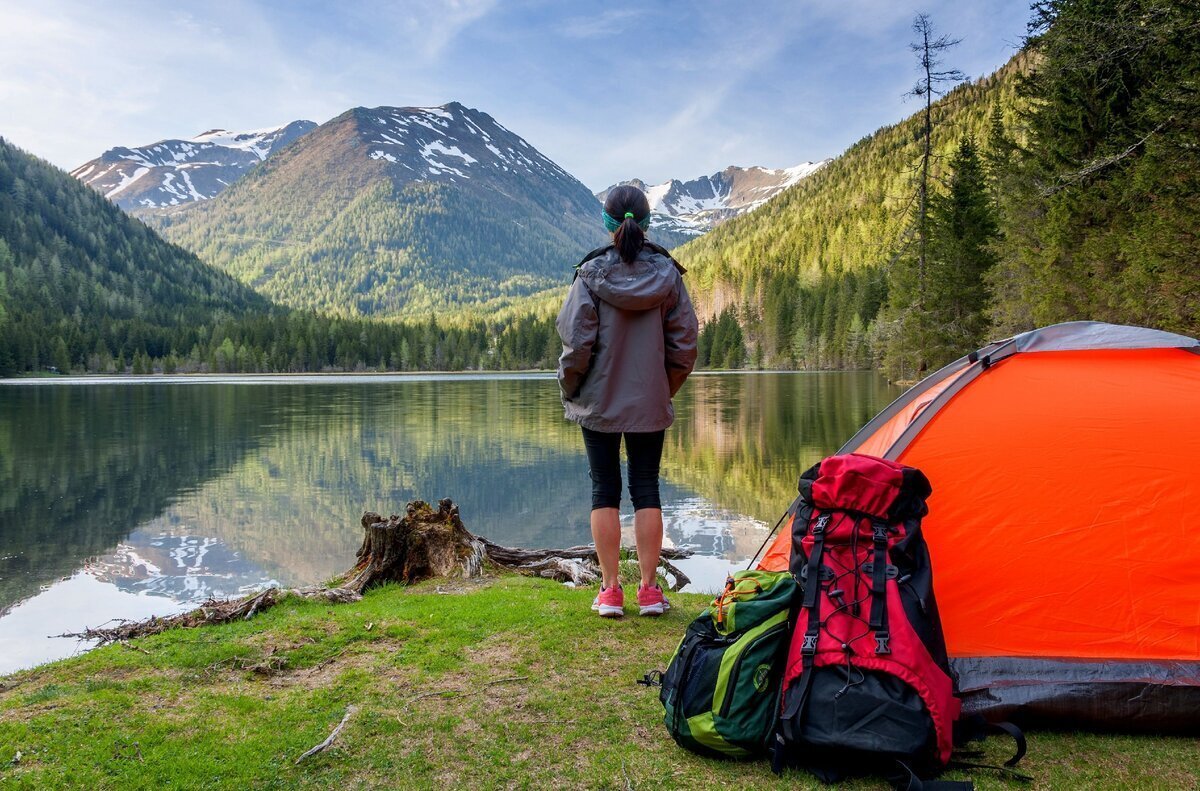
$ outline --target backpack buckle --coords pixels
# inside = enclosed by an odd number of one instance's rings
[[[825,582],[833,580],[835,576],[834,570],[828,566],[822,565],[819,568],[818,578],[820,582]],[[800,579],[802,583],[807,583],[809,574],[807,566],[802,566],[800,570]]]
[[[875,654],[886,655],[891,653],[889,644],[890,636],[889,632],[877,632],[875,635],[876,645]]]
[[[821,535],[825,532],[830,520],[830,514],[824,513],[816,520],[812,526],[811,532],[813,536]]]
[[[885,579],[890,580],[897,579],[899,574],[898,567],[892,564],[885,564]],[[875,570],[875,565],[873,561],[868,561],[862,564],[861,568],[864,574],[869,575],[873,575]]]
[[[873,530],[873,540],[877,542],[882,542],[887,541],[888,527],[885,523],[879,522],[873,522],[872,526]]]
[[[803,642],[801,651],[802,655],[812,656],[816,653],[818,637],[818,633],[806,633],[803,637]]]

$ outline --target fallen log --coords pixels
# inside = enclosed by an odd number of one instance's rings
[[[595,583],[601,575],[594,547],[578,546],[562,549],[524,549],[501,546],[468,531],[461,521],[458,507],[449,498],[440,500],[436,511],[425,501],[411,501],[406,507],[404,516],[393,515],[387,518],[367,511],[360,520],[365,535],[356,556],[356,565],[328,586],[287,589],[273,587],[239,599],[210,600],[194,610],[177,615],[98,627],[59,636],[99,641],[100,645],[155,634],[174,628],[190,628],[249,619],[291,596],[335,602],[358,601],[367,589],[389,582],[411,584],[435,577],[481,577],[487,567],[584,586]],[[674,579],[669,588],[675,592],[691,582],[671,561],[692,556],[690,550],[663,548],[659,565]],[[631,558],[636,558],[636,550],[626,550]]]

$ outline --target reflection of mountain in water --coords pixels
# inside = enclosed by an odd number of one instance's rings
[[[112,584],[124,592],[161,596],[180,602],[199,603],[211,598],[227,598],[277,583],[256,565],[216,538],[185,535],[175,536],[149,529],[137,529],[109,553],[85,563],[84,570],[98,580]]]
[[[225,385],[0,388],[0,608],[32,592],[45,581],[68,574],[90,557],[107,554],[94,569],[115,584],[181,597],[241,587],[272,578],[289,585],[321,581],[351,565],[361,534],[357,519],[363,510],[399,511],[408,500],[451,497],[459,503],[468,528],[503,544],[558,547],[588,541],[589,479],[577,426],[563,421],[556,384],[550,379],[470,380],[243,386]],[[667,532],[672,541],[733,560],[749,557],[793,496],[798,472],[838,446],[894,395],[873,373],[695,376],[677,400],[678,423],[668,433],[664,470]],[[202,554],[202,571],[166,573],[173,549]]]
[[[321,581],[351,566],[362,533],[357,520],[363,511],[399,512],[408,500],[452,497],[459,505],[468,528],[504,544],[554,546],[584,542],[588,535],[586,462],[574,427],[563,422],[553,380],[510,380],[502,381],[406,382],[400,385],[294,388],[288,410],[297,417],[293,429],[247,457],[232,474],[215,480],[168,510],[164,517],[185,525],[188,533],[217,537],[288,585]],[[325,404],[325,411],[307,409],[308,400]]]
[[[108,551],[139,524],[158,515],[176,498],[234,467],[247,452],[279,428],[270,399],[244,389],[213,386],[152,386],[80,387],[39,386],[31,387],[0,387],[0,614],[48,582],[71,574],[88,558]]]
[[[735,560],[746,560],[754,554],[765,537],[770,526],[752,518],[721,508],[704,498],[664,488],[663,518],[666,536],[675,546],[692,549],[695,553]]]
[[[412,382],[397,386],[297,388],[294,429],[245,459],[234,473],[216,480],[169,511],[194,533],[219,537],[286,583],[311,583],[346,569],[362,536],[356,520],[362,510],[399,511],[409,499],[455,498],[469,529],[501,543],[523,546],[562,546],[589,542],[588,516],[590,484],[577,427],[563,420],[554,382],[547,380]],[[676,404],[680,418],[669,432],[664,468],[667,537],[734,560],[749,557],[794,496],[798,472],[838,446],[895,394],[874,374],[696,376]],[[327,408],[311,411],[303,403],[311,398]]]

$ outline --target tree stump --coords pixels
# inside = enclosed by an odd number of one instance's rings
[[[363,542],[357,553],[357,565],[347,574],[342,587],[361,593],[370,587],[388,582],[415,583],[434,577],[472,577],[481,574],[485,552],[483,543],[467,530],[460,519],[458,507],[449,498],[441,500],[436,511],[425,501],[414,501],[407,504],[405,517],[393,515],[386,519],[373,512],[366,512],[360,521],[364,530]]]
[[[594,547],[583,546],[560,549],[526,549],[501,546],[469,532],[460,520],[458,507],[449,498],[440,500],[436,511],[423,500],[407,503],[405,517],[393,515],[387,519],[374,512],[365,512],[361,521],[364,531],[363,542],[357,554],[357,565],[345,575],[342,587],[360,593],[372,586],[387,582],[414,583],[433,577],[474,577],[482,575],[485,564],[526,575],[537,576],[580,585],[590,585],[597,581],[600,572]],[[689,550],[663,548],[660,559],[661,567],[674,578],[673,590],[678,590],[691,581],[669,561],[690,556]]]

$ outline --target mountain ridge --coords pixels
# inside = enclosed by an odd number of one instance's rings
[[[96,190],[126,211],[138,215],[158,210],[186,207],[196,202],[210,200],[289,143],[317,127],[313,121],[297,120],[280,126],[239,132],[216,128],[208,130],[192,138],[170,138],[140,146],[111,148],[99,156],[70,171],[71,175]]]
[[[611,190],[620,185],[634,185],[646,193],[651,206],[651,230],[669,247],[676,246],[706,233],[725,221],[752,211],[833,161],[827,159],[817,162],[805,162],[789,168],[771,169],[758,166],[743,167],[731,165],[718,172],[684,181],[673,178],[659,184],[651,185],[637,178],[622,181],[596,193],[596,197],[603,202]]]
[[[693,297],[705,322],[732,310],[747,333],[750,362],[769,367],[854,368],[873,367],[880,329],[876,321],[887,292],[887,266],[903,245],[914,191],[912,163],[920,160],[920,111],[871,132],[814,174],[751,214],[736,217],[679,249],[675,254],[692,275]],[[960,84],[934,104],[933,179],[941,178],[950,154],[965,135],[987,144],[997,111],[1005,128],[1014,126],[1023,106],[1017,88],[1032,65],[1031,56],[1023,50],[990,75]]]

